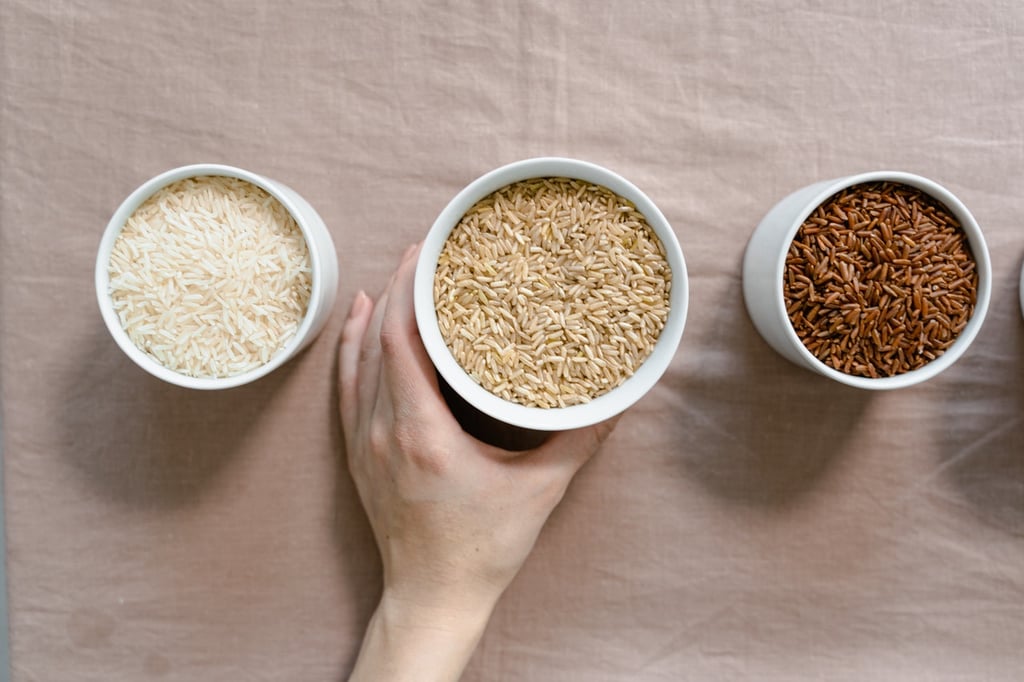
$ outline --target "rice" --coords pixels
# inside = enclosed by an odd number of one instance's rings
[[[306,312],[312,287],[309,250],[298,225],[281,203],[259,187],[239,179],[219,175],[182,179],[156,192],[130,216],[114,244],[109,263],[109,294],[122,326],[135,345],[165,367],[192,377],[229,377],[250,371],[268,362],[294,336]]]
[[[477,383],[501,398],[528,406],[548,408],[583,404],[617,387],[630,377],[651,353],[668,317],[672,273],[662,245],[642,214],[630,202],[602,186],[570,178],[538,178],[510,184],[473,205],[450,234],[439,257],[434,280],[434,299],[440,331],[455,359]]]
[[[945,205],[916,188],[893,182],[876,182],[852,186],[827,199],[803,222],[788,250],[782,283],[789,320],[804,346],[822,362],[846,374],[875,378],[894,376],[922,368],[950,348],[967,325],[976,307],[979,276],[969,241],[959,221]]]

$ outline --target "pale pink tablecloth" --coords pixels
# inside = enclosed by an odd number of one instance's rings
[[[903,3],[757,2],[411,2],[163,3],[3,0],[0,9],[0,364],[14,680],[341,680],[349,669],[379,590],[379,561],[345,466],[336,409],[334,348],[347,305],[358,288],[379,289],[405,245],[421,237],[449,198],[476,176],[506,162],[536,155],[569,155],[606,165],[641,186],[671,220],[688,260],[692,305],[681,347],[666,377],[625,417],[607,446],[580,475],[501,604],[464,678],[469,681],[754,680],[1020,680],[1024,675],[1024,331],[1017,295],[1024,245],[1024,6],[1015,0]],[[842,388],[780,359],[756,334],[742,305],[740,263],[748,235],[765,211],[786,193],[812,181],[883,167],[917,172],[945,184],[971,208],[986,233],[996,273],[991,311],[981,334],[961,363],[923,387],[882,394]],[[290,184],[320,211],[336,239],[342,275],[337,310],[316,345],[281,371],[246,388],[215,394],[174,389],[146,375],[123,356],[100,323],[91,276],[100,233],[117,204],[145,178],[175,166],[204,160],[242,166]]]

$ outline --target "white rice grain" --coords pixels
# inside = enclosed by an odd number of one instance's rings
[[[300,229],[283,205],[262,189],[237,178],[209,176],[180,180],[155,193],[132,214],[114,244],[109,264],[110,296],[123,327],[134,344],[167,368],[192,377],[225,377],[244,373],[265,364],[292,339],[306,312],[312,287],[309,251]]]

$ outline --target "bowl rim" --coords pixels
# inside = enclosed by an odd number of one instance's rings
[[[110,219],[102,235],[97,252],[94,276],[97,300],[103,320],[116,343],[133,362],[150,374],[169,383],[186,388],[204,390],[216,390],[237,387],[254,381],[268,374],[286,362],[302,344],[314,321],[314,304],[324,296],[324,284],[322,280],[322,258],[300,208],[288,195],[280,190],[277,182],[245,169],[229,165],[213,163],[196,163],[169,169],[143,182],[122,201]],[[246,181],[266,191],[283,205],[295,221],[303,235],[310,255],[311,279],[312,283],[310,297],[304,317],[292,338],[264,364],[246,372],[226,377],[192,377],[166,367],[135,345],[122,326],[110,298],[108,264],[113,247],[126,222],[139,206],[164,187],[183,179],[224,175]]]
[[[688,306],[689,287],[684,256],[670,223],[650,198],[625,178],[604,167],[585,161],[564,157],[534,157],[506,164],[479,176],[456,194],[439,214],[426,236],[416,266],[414,292],[415,317],[423,344],[440,377],[459,395],[477,410],[512,426],[539,431],[553,431],[579,428],[603,421],[627,409],[651,389],[668,368],[681,340]],[[551,408],[531,407],[508,401],[492,393],[473,380],[454,358],[443,339],[437,321],[433,295],[433,285],[437,259],[448,236],[468,209],[478,201],[501,188],[518,181],[542,177],[569,177],[601,185],[632,202],[642,214],[663,244],[672,273],[669,316],[651,353],[630,377],[616,388],[583,404]]]
[[[828,181],[807,201],[785,233],[784,247],[776,257],[774,272],[778,295],[773,298],[777,313],[785,322],[783,332],[790,343],[812,369],[838,382],[860,388],[884,390],[908,387],[930,379],[951,366],[962,356],[977,335],[987,314],[991,296],[992,280],[992,267],[989,253],[981,228],[965,204],[947,188],[926,177],[903,171],[880,170],[860,173]],[[833,195],[847,188],[864,183],[887,181],[910,186],[920,190],[941,203],[958,219],[970,245],[978,273],[977,301],[970,319],[953,344],[938,357],[919,368],[895,376],[874,378],[847,374],[828,366],[806,348],[796,333],[786,310],[783,285],[786,259],[790,245],[804,221],[815,209]]]

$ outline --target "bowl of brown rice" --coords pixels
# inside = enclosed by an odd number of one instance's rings
[[[908,387],[929,379],[951,366],[966,351],[983,324],[991,297],[992,275],[989,253],[981,229],[967,207],[946,188],[922,176],[898,171],[874,171],[813,184],[792,193],[773,207],[755,229],[746,248],[743,266],[743,289],[746,308],[757,330],[774,349],[792,362],[849,386],[881,390]]]
[[[95,270],[96,294],[103,319],[116,344],[142,369],[167,382],[192,389],[223,389],[242,385],[263,377],[295,356],[314,339],[326,323],[337,295],[338,263],[332,239],[322,219],[305,199],[282,183],[237,167],[215,164],[198,164],[172,169],[145,182],[123,201],[108,223],[99,246]]]
[[[641,398],[667,370],[680,341],[687,313],[688,287],[684,257],[671,226],[654,203],[634,185],[610,170],[579,160],[547,157],[524,160],[500,167],[476,179],[454,197],[437,218],[422,245],[415,277],[415,313],[424,345],[442,380],[472,407],[504,423],[536,431],[566,430],[600,422],[621,412]]]

